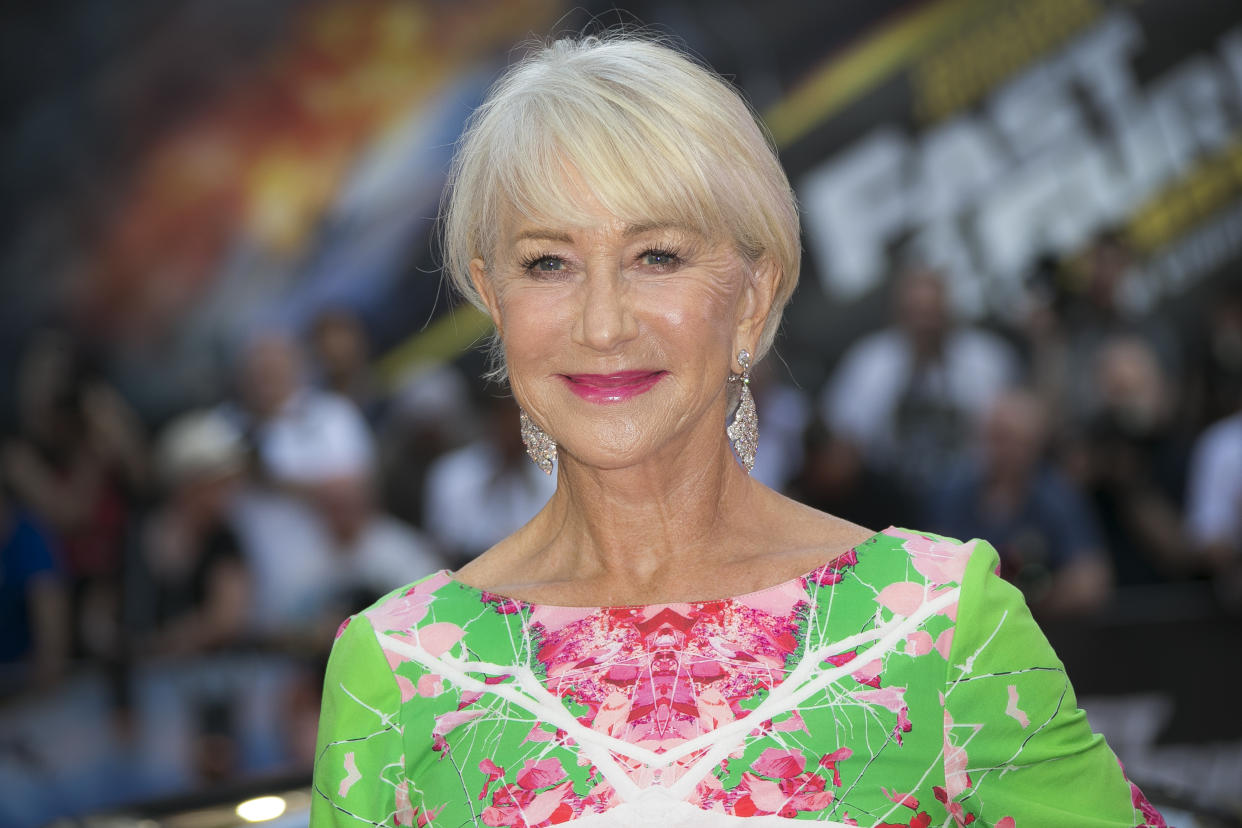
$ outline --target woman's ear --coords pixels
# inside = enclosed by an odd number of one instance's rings
[[[755,266],[753,271],[745,281],[739,303],[736,324],[736,336],[739,347],[747,347],[753,352],[757,346],[772,308],[781,274],[779,266],[769,257],[764,256]]]
[[[481,298],[498,333],[502,333],[502,327],[500,311],[494,287],[488,274],[486,264],[482,258],[472,258],[469,263],[471,280],[477,292]]]

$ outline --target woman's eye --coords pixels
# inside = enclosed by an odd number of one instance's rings
[[[641,259],[642,263],[646,266],[661,268],[668,268],[673,266],[677,263],[678,259],[677,255],[669,251],[661,250],[648,250],[642,254]]]
[[[564,260],[556,256],[544,256],[530,260],[523,264],[526,270],[538,273],[554,273],[562,271],[566,269],[566,264]]]

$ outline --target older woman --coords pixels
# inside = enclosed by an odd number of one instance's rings
[[[1113,754],[1086,726],[1064,672],[1014,590],[994,576],[994,550],[892,528],[878,534],[792,502],[748,477],[758,435],[747,372],[769,349],[800,269],[794,196],[747,104],[720,78],[668,47],[627,37],[555,42],[510,70],[473,117],[456,158],[445,216],[447,270],[459,289],[493,318],[501,348],[497,364],[522,408],[521,429],[533,460],[558,476],[556,494],[531,522],[457,573],[443,572],[394,592],[341,627],[328,670],[315,776],[314,825],[783,825],[792,817],[834,825],[1134,826],[1145,821]]]

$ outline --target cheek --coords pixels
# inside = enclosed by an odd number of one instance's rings
[[[568,319],[565,304],[549,292],[513,291],[500,300],[500,314],[503,331],[502,340],[506,354],[511,362],[543,354],[564,347],[566,326]]]
[[[729,346],[733,337],[733,318],[738,292],[722,280],[719,284],[706,283],[684,286],[677,290],[655,290],[646,304],[649,310],[649,318],[657,321],[660,328],[671,339],[694,346],[690,350],[708,358],[714,346]]]

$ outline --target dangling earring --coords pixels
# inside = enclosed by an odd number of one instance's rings
[[[727,427],[727,435],[738,458],[749,474],[755,464],[758,440],[758,418],[753,396],[749,387],[750,377],[750,353],[742,348],[736,357],[743,370],[741,375],[731,374],[729,382],[741,382],[739,401],[732,424]]]
[[[553,469],[553,465],[557,458],[557,445],[554,440],[533,421],[524,410],[519,408],[520,416],[520,434],[529,456],[541,470],[550,475]]]

